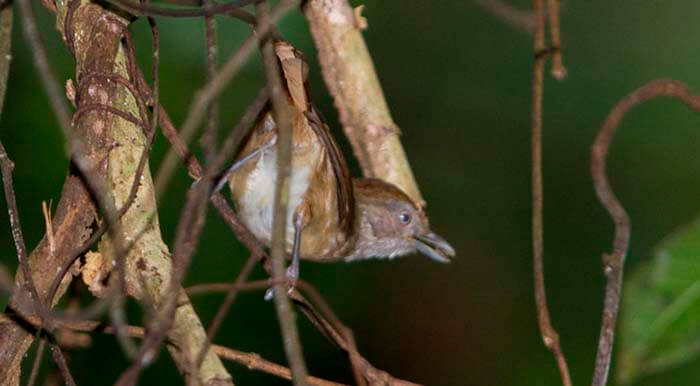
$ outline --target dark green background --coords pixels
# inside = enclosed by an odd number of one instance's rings
[[[354,331],[359,348],[373,364],[399,377],[430,385],[558,385],[556,365],[538,335],[532,291],[530,231],[530,128],[532,41],[527,34],[508,26],[470,1],[366,1],[369,29],[364,32],[395,120],[403,130],[403,142],[426,200],[433,228],[452,242],[459,255],[452,265],[440,265],[419,256],[349,264],[302,264],[302,277],[317,286],[340,316]],[[613,226],[594,197],[588,170],[589,147],[608,110],[626,93],[654,78],[669,77],[700,86],[699,23],[700,1],[567,1],[562,2],[564,58],[570,74],[562,83],[546,77],[544,105],[545,261],[550,308],[576,384],[588,384],[592,372],[602,299],[601,253],[609,249]],[[628,270],[633,270],[663,236],[693,219],[700,210],[697,116],[673,100],[659,100],[629,114],[613,147],[609,167],[612,183],[632,217],[633,231]],[[22,222],[29,248],[34,247],[44,232],[40,201],[58,200],[67,165],[60,133],[36,74],[18,22],[15,27],[12,64],[7,99],[0,123],[0,137],[16,164],[15,183]],[[203,21],[159,19],[162,39],[161,99],[176,123],[182,122],[195,90],[203,84]],[[256,352],[271,360],[285,363],[274,307],[257,292],[240,296],[215,342],[238,349]],[[233,280],[247,254],[212,210],[186,284]],[[128,363],[112,336],[95,336],[93,349],[71,352],[70,366],[80,385],[112,384]],[[299,323],[310,373],[343,382],[352,382],[345,356],[300,316]],[[319,71],[306,23],[298,11],[282,21],[281,31],[311,58],[314,101],[329,119],[349,158],[350,154]],[[221,102],[222,136],[231,127],[263,81],[257,56],[228,88]],[[73,61],[55,32],[51,15],[36,6],[45,41],[61,83],[74,75]],[[159,211],[164,239],[171,241],[189,180],[181,168]],[[677,369],[639,381],[639,385],[693,385],[700,375],[697,359]],[[248,34],[247,27],[231,19],[218,18],[222,57],[227,57]],[[177,384],[181,382],[167,353],[142,376],[142,384]],[[0,262],[14,270],[16,263],[4,202],[0,230]],[[238,365],[228,365],[238,385],[286,384]],[[141,66],[150,73],[150,38],[143,19],[133,26]],[[213,295],[194,299],[195,307],[205,322],[210,320],[223,296]],[[167,146],[159,137],[151,164],[155,171]],[[518,0],[512,4],[526,8],[530,1]]]

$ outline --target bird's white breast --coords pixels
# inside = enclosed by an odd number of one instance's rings
[[[253,234],[260,240],[268,244],[271,240],[273,217],[275,188],[277,176],[277,159],[276,148],[273,147],[264,152],[257,159],[250,162],[256,162],[256,167],[246,180],[246,188],[239,204],[241,217]],[[289,198],[287,212],[287,242],[289,251],[293,243],[294,232],[292,218],[295,210],[302,201],[303,197],[309,186],[311,175],[311,167],[299,165],[294,160],[289,184]]]

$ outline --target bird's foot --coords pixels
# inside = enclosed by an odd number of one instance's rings
[[[295,290],[299,275],[299,265],[292,263],[287,269],[285,274],[287,287],[287,293],[290,294]],[[273,298],[275,291],[273,287],[267,289],[264,296],[264,300],[269,301]]]

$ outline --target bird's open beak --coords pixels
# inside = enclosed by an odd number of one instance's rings
[[[428,234],[418,235],[413,237],[416,242],[416,246],[419,252],[432,259],[438,262],[445,263],[450,263],[450,257],[455,256],[455,251],[449,243],[439,236],[432,232],[426,233]]]

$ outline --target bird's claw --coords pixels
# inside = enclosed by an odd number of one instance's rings
[[[287,269],[285,274],[286,278],[286,283],[288,288],[286,293],[291,294],[295,290],[297,281],[299,276],[299,265],[291,264]],[[271,287],[266,290],[264,297],[264,301],[269,301],[273,298],[275,290],[274,287]]]

